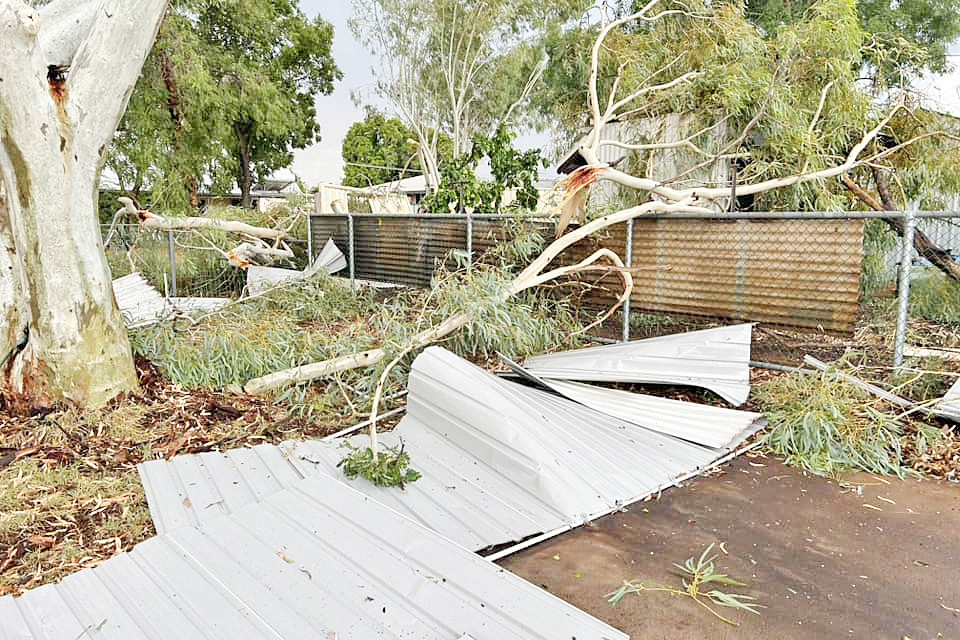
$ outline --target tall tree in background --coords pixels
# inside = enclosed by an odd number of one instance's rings
[[[439,136],[444,133],[450,136],[455,157],[469,153],[470,141],[476,136],[491,136],[501,123],[515,117],[517,105],[525,102],[534,91],[545,66],[544,54],[536,44],[541,33],[553,25],[579,17],[593,2],[582,0],[564,0],[546,3],[534,0],[438,0],[431,2],[416,0],[355,0],[352,28],[364,44],[383,61],[376,90],[379,95],[393,104],[416,137],[429,189],[435,190],[439,179],[438,156]]]
[[[291,0],[260,2],[249,0],[180,0],[171,7],[145,73],[120,131],[111,164],[128,186],[148,182],[169,203],[182,205],[192,187],[205,178],[220,186],[233,177],[240,188],[245,206],[250,205],[250,191],[254,181],[292,162],[292,149],[307,147],[320,138],[313,98],[318,93],[330,93],[340,73],[331,57],[332,27],[319,17],[311,22]]]
[[[354,123],[347,132],[342,144],[342,157],[345,163],[343,184],[348,186],[363,187],[390,182],[421,173],[416,147],[411,141],[413,134],[398,118],[388,118],[368,106],[365,120]]]

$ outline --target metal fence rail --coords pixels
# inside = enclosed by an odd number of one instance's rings
[[[721,214],[668,214],[639,218],[587,238],[559,258],[569,264],[604,246],[615,251],[631,266],[652,268],[636,273],[634,294],[614,329],[609,327],[603,336],[625,340],[702,327],[718,321],[747,320],[778,326],[849,334],[863,309],[864,296],[900,290],[898,324],[895,360],[901,362],[908,309],[909,281],[933,272],[930,264],[879,219],[911,219],[935,244],[953,254],[960,254],[960,211],[901,211],[897,212],[741,212]],[[348,256],[348,277],[428,288],[439,264],[454,265],[453,251],[471,260],[512,235],[519,220],[534,224],[549,242],[554,232],[554,220],[503,214],[315,214],[309,217],[309,258],[330,236]],[[132,271],[126,250],[135,244],[133,267],[168,295],[207,296],[240,295],[245,273],[230,266],[191,232],[142,231],[135,225],[121,225],[107,253],[115,278]],[[618,277],[609,274],[584,277],[582,284],[592,285],[577,299],[582,309],[607,309],[623,289]],[[903,261],[904,248],[911,259]]]

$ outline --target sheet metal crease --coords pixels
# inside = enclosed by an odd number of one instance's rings
[[[624,343],[590,347],[528,358],[523,364],[527,370],[543,378],[596,382],[622,382],[676,384],[703,387],[716,393],[734,406],[741,406],[750,394],[749,369],[752,323],[740,324],[639,340]]]

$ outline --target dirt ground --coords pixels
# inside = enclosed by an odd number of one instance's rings
[[[807,639],[929,640],[960,638],[960,484],[929,480],[900,480],[850,473],[839,481],[812,476],[769,457],[741,457],[726,466],[722,474],[699,478],[663,493],[660,499],[639,504],[500,561],[501,565],[640,640]],[[717,570],[752,586],[728,591],[753,595],[764,607],[760,616],[727,608],[718,609],[741,626],[727,625],[684,596],[653,592],[628,595],[614,608],[604,596],[618,588],[624,579],[642,579],[648,584],[679,586],[679,578],[670,572],[671,565],[701,553],[710,543],[723,544]]]

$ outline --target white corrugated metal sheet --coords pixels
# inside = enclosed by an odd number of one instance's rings
[[[140,274],[135,272],[114,280],[112,284],[115,298],[126,327],[130,329],[151,325],[178,314],[188,314],[192,312],[211,312],[225,305],[230,300],[225,298],[174,297],[165,298]]]
[[[502,355],[501,359],[517,374],[545,388],[602,413],[663,433],[719,450],[730,450],[762,427],[762,414],[705,405],[567,381],[539,378]]]
[[[743,405],[749,394],[749,367],[752,323],[741,324],[609,345],[593,347],[533,357],[524,362],[524,368],[541,377],[567,380],[678,384],[702,387],[713,391],[735,406]]]
[[[58,584],[39,587],[18,598],[0,597],[0,638],[22,640],[129,639],[229,639],[337,640],[396,639],[452,640],[466,636],[476,640],[584,638],[626,639],[626,635],[329,477],[318,475],[196,528],[186,527],[155,537],[97,567],[72,574]]]
[[[327,273],[332,274],[342,270],[347,267],[347,260],[331,238],[328,239],[323,248],[310,267],[303,271],[251,265],[247,271],[247,290],[249,295],[256,295],[269,288],[278,284],[303,278],[307,278],[321,270]]]
[[[933,412],[947,419],[960,423],[960,378],[958,378],[945,394],[938,404],[933,407]]]
[[[175,313],[173,306],[151,285],[139,273],[135,272],[116,279],[112,283],[115,298],[125,324],[129,328],[135,328],[150,325]]]
[[[412,463],[424,476],[402,490],[378,488],[361,479],[349,482],[353,487],[470,549],[478,550],[566,527],[576,526],[655,492],[709,465],[723,452],[643,428],[547,392],[503,380],[438,347],[430,347],[415,360],[410,375],[407,414],[394,430],[381,436],[388,446],[403,443]],[[187,456],[141,464],[140,471],[158,532],[204,521],[297,482],[300,477],[318,474],[344,479],[336,465],[345,453],[336,444],[316,441]],[[363,446],[366,436],[356,436],[354,442]]]

